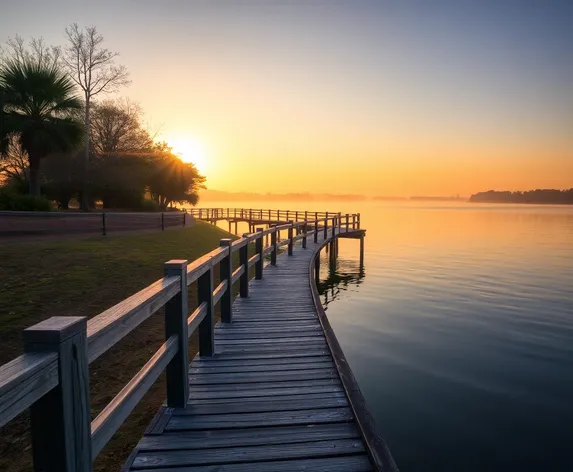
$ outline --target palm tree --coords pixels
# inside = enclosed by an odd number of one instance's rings
[[[3,136],[0,136],[0,144],[8,136],[13,135],[28,155],[29,171],[29,184],[30,194],[40,196],[40,163],[43,158],[54,152],[69,152],[82,142],[83,126],[73,115],[82,108],[82,103],[74,94],[74,84],[58,66],[38,63],[25,58],[6,61],[0,68],[0,89],[3,93],[3,108],[0,112],[4,115]]]

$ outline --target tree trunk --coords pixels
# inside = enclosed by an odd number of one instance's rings
[[[85,114],[85,151],[83,167],[83,171],[82,186],[80,207],[84,212],[89,210],[88,181],[89,167],[89,154],[90,150],[89,146],[90,138],[90,97],[86,93]]]
[[[41,197],[40,184],[40,157],[33,153],[29,153],[29,192],[31,196]]]

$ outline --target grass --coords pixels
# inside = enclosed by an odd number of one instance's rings
[[[0,366],[22,353],[21,333],[23,329],[52,316],[70,315],[92,317],[162,277],[163,263],[170,259],[187,259],[191,261],[217,247],[220,239],[230,235],[214,226],[199,223],[192,228],[145,234],[0,246],[1,273],[0,279]],[[164,341],[163,313],[156,313],[109,351],[90,365],[90,392],[92,419],[125,385]],[[165,382],[161,377],[143,399],[95,461],[94,471],[118,471],[165,398]],[[24,413],[0,429],[0,470],[19,472],[31,470],[31,446],[28,415]],[[189,292],[190,308],[196,305],[196,288],[192,285]],[[195,334],[190,341],[190,356],[197,352],[197,340]]]

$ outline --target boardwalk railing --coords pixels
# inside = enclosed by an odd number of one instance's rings
[[[232,285],[239,281],[241,297],[248,297],[249,268],[255,267],[255,279],[262,279],[265,256],[270,255],[270,264],[276,264],[277,249],[286,245],[291,255],[295,241],[301,240],[304,248],[308,237],[313,236],[315,243],[321,236],[325,240],[339,233],[340,228],[356,224],[356,215],[330,215],[321,219],[290,222],[262,229],[236,240],[222,239],[218,248],[190,263],[185,260],[172,260],[164,264],[164,277],[116,305],[89,320],[85,317],[53,317],[24,330],[24,354],[0,367],[0,427],[27,409],[31,408],[31,422],[34,470],[47,472],[66,471],[84,472],[92,470],[92,462],[162,372],[166,370],[167,386],[167,406],[184,408],[188,400],[188,338],[196,329],[199,333],[199,352],[202,357],[214,354],[214,306],[219,302],[222,322],[232,321]],[[90,422],[89,365],[162,307],[165,308],[165,341],[150,359],[94,420]],[[189,316],[188,285],[197,281],[198,303]],[[214,288],[214,270],[220,265],[220,284]],[[239,267],[232,268],[232,254],[239,252]],[[255,254],[248,258],[248,247],[255,243]],[[271,235],[271,244],[264,248],[265,235]],[[279,233],[286,230],[289,237],[280,241]],[[287,214],[279,212],[272,215],[281,218]]]
[[[210,220],[214,221],[223,219],[227,220],[231,220],[271,222],[308,221],[314,222],[315,221],[330,220],[334,218],[341,224],[344,218],[344,228],[360,229],[360,214],[349,214],[343,215],[339,212],[319,212],[284,210],[258,209],[230,208],[194,208],[188,211],[193,216],[199,219]]]

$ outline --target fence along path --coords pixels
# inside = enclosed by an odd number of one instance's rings
[[[314,257],[323,244],[334,244],[336,236],[351,234],[336,216],[330,221],[289,223],[253,233],[235,241],[221,240],[222,246],[190,264],[176,259],[165,264],[165,277],[87,322],[81,317],[54,317],[24,331],[25,354],[0,368],[0,427],[30,406],[35,471],[92,471],[92,462],[164,369],[167,377],[167,401],[126,463],[125,470],[175,471],[180,466],[190,471],[373,470],[397,470],[388,450],[376,432],[358,388],[321,307],[315,287],[311,285]],[[88,365],[164,305],[165,309],[166,341],[147,363],[95,419],[90,422]],[[199,354],[188,367],[188,336],[199,329]],[[199,304],[189,316],[187,286],[197,280]],[[233,306],[231,289],[234,281],[240,284],[240,296]],[[219,302],[222,322],[214,328],[214,305]],[[213,288],[213,271],[219,265],[222,283]],[[237,268],[232,268],[232,254],[238,250],[240,262]],[[279,242],[277,235],[280,230],[288,231],[288,239]],[[271,255],[271,266],[262,271],[266,254]],[[255,255],[248,257],[249,244],[256,243]],[[263,247],[264,235],[271,234],[271,245]],[[255,267],[255,280],[249,284],[249,270]],[[280,246],[287,246],[287,253],[277,256]],[[297,242],[307,249],[294,251]]]

